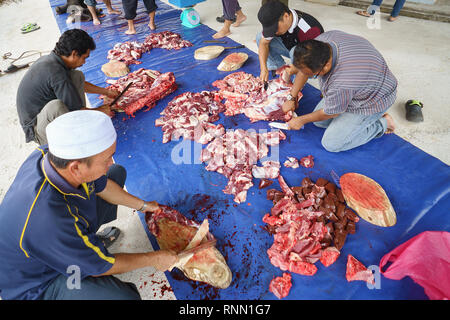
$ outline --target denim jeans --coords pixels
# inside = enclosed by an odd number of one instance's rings
[[[407,0],[396,0],[392,11],[390,15],[393,17],[397,17],[398,16],[406,1]],[[372,4],[372,5],[380,7],[382,3],[383,0],[374,0]]]
[[[290,58],[291,64],[293,61],[293,55],[295,47],[290,50],[288,50],[282,41],[280,37],[275,37],[270,41],[269,48],[269,53],[267,61],[267,66],[268,70],[276,70],[286,64],[282,56]],[[262,37],[262,32],[258,32],[256,36],[256,41],[258,45]]]
[[[113,276],[87,277],[81,280],[80,285],[80,289],[69,289],[67,285],[67,275],[61,274],[52,281],[49,286],[40,298],[44,300],[140,300],[140,296],[135,284],[124,282]],[[97,229],[103,224],[110,222],[117,219],[117,206],[109,203],[97,196],[97,204],[98,224]],[[106,175],[108,178],[114,181],[123,188],[126,180],[126,171],[121,165],[113,164],[109,169]]]
[[[330,152],[337,152],[349,150],[365,144],[375,138],[381,137],[387,129],[387,120],[383,116],[384,112],[378,113],[371,115],[362,115],[345,112],[334,118],[313,123],[318,127],[326,129],[321,142],[324,148]],[[324,103],[323,98],[318,104],[314,110],[315,111],[323,109]]]

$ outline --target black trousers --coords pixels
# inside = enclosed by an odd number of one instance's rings
[[[98,219],[98,228],[102,225],[110,222],[117,219],[117,205],[114,205],[106,201],[99,197],[97,197],[96,203]],[[117,164],[113,164],[109,169],[106,175],[107,177],[115,182],[123,188],[124,186],[127,174],[125,168]]]
[[[137,4],[138,0],[122,0],[122,4],[125,15],[125,19],[128,20],[134,20],[137,14],[136,12],[137,10]],[[157,8],[157,4],[156,6],[155,0],[143,0],[146,10],[148,14],[156,10]]]

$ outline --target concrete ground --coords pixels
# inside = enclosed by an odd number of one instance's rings
[[[399,83],[397,102],[388,110],[396,122],[396,134],[424,151],[450,165],[450,93],[449,89],[450,77],[450,24],[446,23],[422,20],[402,16],[394,23],[386,21],[388,14],[377,14],[373,20],[356,15],[354,7],[330,6],[298,0],[289,0],[291,7],[302,10],[316,17],[323,25],[326,30],[337,29],[366,37],[383,54]],[[0,6],[0,55],[10,51],[14,58],[27,50],[51,51],[60,33],[50,8],[48,0],[23,0],[16,3]],[[15,103],[17,87],[26,70],[22,70],[11,74],[0,76],[1,117],[0,122],[0,201],[4,197],[20,165],[35,147],[34,143],[25,144],[23,132],[18,121]],[[118,214],[118,220],[112,223],[122,229],[122,234],[118,240],[111,248],[111,252],[143,252],[153,250],[136,212],[120,206]],[[139,290],[143,299],[175,299],[164,274],[150,267],[117,276],[123,280],[135,283]],[[240,4],[248,19],[238,28],[233,28],[230,38],[245,45],[257,53],[257,47],[253,40],[260,27],[256,15],[260,5],[259,0],[241,0]],[[210,0],[194,6],[201,16],[201,22],[218,31],[223,26],[214,19],[222,13],[221,2],[217,0]],[[406,122],[404,104],[409,99],[418,99],[425,105],[423,110],[425,121],[421,123]],[[36,22],[41,26],[40,30],[24,35],[20,33],[20,27],[27,22]],[[0,70],[6,69],[7,61],[0,60]],[[310,83],[317,87],[317,82]]]

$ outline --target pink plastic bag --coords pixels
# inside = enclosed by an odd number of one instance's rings
[[[426,231],[414,237],[383,256],[380,262],[380,271],[385,277],[395,280],[399,280],[406,276],[411,277],[415,282],[423,287],[427,296],[432,300],[450,299],[450,233],[437,231]],[[393,263],[383,272],[383,268],[389,262]]]

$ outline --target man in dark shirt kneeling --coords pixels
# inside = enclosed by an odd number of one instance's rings
[[[84,74],[75,68],[81,67],[89,56],[91,51],[96,48],[95,42],[85,31],[78,29],[71,29],[63,33],[50,54],[42,57],[32,65],[23,78],[19,86],[16,100],[19,119],[26,136],[26,142],[34,141],[40,145],[47,144],[45,129],[50,122],[60,115],[74,110],[86,109],[85,93],[101,94],[113,98],[118,95],[118,91],[102,88],[85,81]],[[111,111],[109,105],[104,105],[96,109],[110,115]]]

